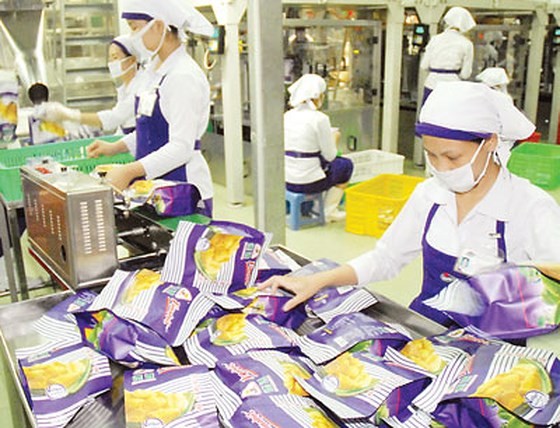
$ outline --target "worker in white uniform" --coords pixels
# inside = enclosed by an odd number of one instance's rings
[[[349,181],[353,171],[353,165],[351,160],[343,157],[337,157],[337,151],[336,140],[340,138],[340,131],[332,131],[329,117],[319,110],[323,102],[327,85],[321,76],[314,74],[305,74],[289,87],[291,109],[284,114],[285,171],[286,187],[291,192],[308,194],[326,192],[324,207],[326,221],[339,221],[345,219],[345,212],[338,210],[339,205],[344,194],[344,189]]]
[[[424,304],[425,300],[435,295],[454,278],[461,278],[477,272],[466,272],[465,264],[456,262],[469,256],[471,262],[482,269],[499,266],[503,263],[521,264],[527,261],[560,261],[560,207],[551,196],[525,179],[515,176],[492,159],[499,134],[511,139],[523,139],[533,132],[534,126],[522,113],[497,92],[480,83],[468,82],[439,83],[423,107],[415,131],[422,136],[427,162],[434,176],[418,185],[398,216],[372,250],[335,269],[303,277],[274,277],[260,285],[261,289],[282,287],[296,294],[284,307],[289,310],[312,296],[323,287],[355,284],[364,285],[394,277],[407,264],[422,253],[423,261],[423,282],[420,295],[413,300],[411,308],[444,325],[453,324],[447,315]]]
[[[507,87],[510,81],[510,79],[505,69],[500,67],[488,67],[476,76],[477,80],[485,84],[491,88],[504,94],[504,95],[513,104],[513,98],[509,95]],[[503,165],[507,165],[508,162],[511,155],[511,151],[515,145],[517,141],[507,140],[498,135],[499,140],[497,149],[496,150],[496,156]]]
[[[79,123],[108,131],[116,130],[125,134],[131,133],[135,128],[134,102],[136,93],[140,90],[143,81],[142,72],[139,66],[140,53],[136,52],[132,44],[132,38],[128,35],[122,35],[113,39],[109,45],[108,54],[108,67],[112,78],[117,82],[123,82],[117,88],[117,104],[111,109],[91,113],[69,108],[57,102],[46,102],[41,105],[42,115],[45,120],[57,122],[70,121]]]
[[[469,11],[461,7],[452,7],[444,16],[445,30],[431,39],[428,44],[421,62],[420,67],[429,72],[424,84],[423,105],[427,97],[439,82],[465,80],[471,77],[474,51],[473,44],[464,34],[476,26],[476,23]]]
[[[200,139],[206,130],[210,111],[210,88],[205,74],[187,52],[182,42],[186,36],[185,31],[211,36],[214,28],[198,11],[185,0],[124,0],[122,4],[122,17],[127,20],[136,49],[145,51],[151,61],[146,71],[148,83],[136,98],[136,130],[117,143],[95,142],[88,147],[88,155],[93,157],[129,151],[135,155],[136,161],[113,169],[107,173],[107,180],[118,189],[124,189],[135,179],[142,177],[149,179],[160,178],[191,183],[199,195],[191,194],[191,198],[199,198],[198,212],[211,217],[213,189],[209,167],[200,150]]]

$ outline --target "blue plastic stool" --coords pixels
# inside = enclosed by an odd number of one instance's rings
[[[286,190],[286,195],[287,225],[293,230],[299,230],[302,226],[313,225],[325,225],[324,204],[322,193],[309,194],[295,193]],[[303,215],[302,208],[304,203],[309,203],[313,204],[316,200],[319,207],[319,212],[311,212],[309,216]]]

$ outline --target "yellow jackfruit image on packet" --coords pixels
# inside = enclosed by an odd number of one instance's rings
[[[452,385],[451,392],[445,395],[442,401],[464,398],[483,398],[492,400],[499,404],[503,409],[530,424],[541,425],[552,425],[560,423],[560,362],[553,352],[534,348],[529,348],[505,344],[496,344],[480,347],[470,360],[461,374]]]
[[[183,366],[154,369],[144,369],[125,372],[124,381],[125,418],[127,428],[160,427],[170,426],[199,427],[219,427],[218,423],[214,393],[210,381],[210,375],[207,369],[201,366]]]

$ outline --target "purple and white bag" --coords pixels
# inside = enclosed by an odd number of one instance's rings
[[[271,350],[269,351],[250,351],[243,355],[229,358],[218,362],[214,372],[216,379],[216,388],[218,392],[218,407],[223,418],[230,419],[243,401],[249,398],[264,395],[276,395],[293,394],[301,396],[309,396],[296,380],[296,376],[305,379],[310,378],[316,369],[313,363],[304,357]]]
[[[472,325],[498,338],[509,339],[525,338],[547,333],[557,328],[560,323],[560,283],[542,273],[534,267],[522,266],[506,266],[494,271],[479,274],[464,280],[456,280],[435,296],[425,301],[425,304],[444,312],[458,324],[462,326]]]
[[[210,310],[215,304],[196,288],[166,283],[159,281],[159,274],[144,269],[140,271],[128,272],[117,270],[111,279],[91,306],[90,311],[110,310],[116,315],[121,318],[138,322],[159,334],[170,346],[178,346],[184,343],[200,321]]]
[[[180,364],[172,348],[155,332],[136,322],[122,319],[116,316],[111,311],[104,310],[96,312],[81,312],[75,314],[84,343],[105,355],[113,361],[134,369],[146,363],[175,366]]]
[[[258,315],[238,313],[232,313],[211,321],[205,329],[198,330],[186,340],[184,347],[189,361],[195,364],[201,364],[214,368],[217,362],[235,356],[244,354],[248,351],[253,350],[273,349],[280,350],[291,350],[296,348],[296,340],[299,336],[293,331],[269,321]]]
[[[162,280],[170,283],[192,286],[206,292],[222,294],[254,285],[257,274],[257,267],[263,252],[267,247],[270,237],[259,231],[248,226],[236,223],[221,221],[214,221],[207,225],[202,225],[190,222],[182,221],[178,226],[162,271]]]
[[[306,312],[313,316],[318,317],[327,323],[338,315],[350,314],[359,312],[373,305],[378,301],[372,293],[363,288],[351,286],[344,286],[342,287],[327,287],[320,291],[307,301],[305,305]]]
[[[78,290],[77,292],[55,306],[33,323],[33,328],[44,337],[50,340],[58,342],[67,342],[72,343],[81,342],[81,335],[73,311],[83,311],[87,310],[98,295],[94,292],[90,290]]]
[[[412,339],[403,327],[396,325],[389,325],[360,313],[353,313],[346,315],[338,315],[325,325],[305,336],[300,337],[297,342],[301,351],[317,364],[321,364],[333,359],[361,342],[370,341],[369,348],[379,356],[383,355],[387,346],[399,349]]]
[[[111,372],[108,359],[100,354],[81,344],[67,346],[52,343],[31,348],[19,349],[16,353],[22,373],[22,383],[39,428],[46,428],[65,427],[80,409],[94,397],[110,389],[112,385]]]
[[[152,369],[142,369],[125,372],[124,389],[126,428],[141,427],[198,427],[203,428],[212,427],[219,428],[214,391],[211,383],[210,374],[205,366],[183,366]]]

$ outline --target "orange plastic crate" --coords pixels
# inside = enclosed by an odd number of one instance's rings
[[[346,231],[357,234],[373,236],[379,238],[394,220],[415,188],[425,178],[405,175],[387,174],[381,174],[371,179],[356,185],[346,190]]]

